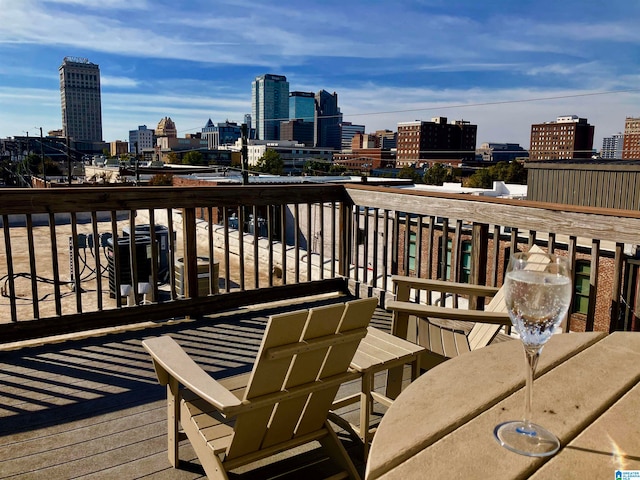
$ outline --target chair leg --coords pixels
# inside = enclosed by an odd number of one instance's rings
[[[369,439],[370,437],[369,432],[371,412],[373,408],[373,400],[371,394],[373,387],[373,373],[367,372],[362,377],[360,416],[359,433],[364,445],[363,457],[365,461],[367,460],[369,447]]]
[[[400,393],[402,389],[403,372],[404,367],[403,365],[388,369],[387,378],[386,392],[385,396],[391,399],[395,399]]]
[[[179,396],[179,385],[176,379],[170,376],[167,386],[167,410],[168,428],[167,432],[168,452],[169,461],[174,468],[178,468],[179,464],[179,456],[178,452],[179,448],[179,421],[180,417]]]
[[[213,453],[212,449],[208,446],[195,424],[189,420],[186,420],[183,428],[189,441],[206,473],[207,478],[214,480],[228,480],[228,476],[222,461],[218,455]],[[182,412],[183,418],[188,419],[187,408],[183,403],[182,408],[184,409]]]
[[[332,458],[342,467],[352,480],[361,480],[360,476],[349,456],[337,435],[328,422],[328,420],[325,420],[325,428],[328,434],[319,440],[321,444]]]

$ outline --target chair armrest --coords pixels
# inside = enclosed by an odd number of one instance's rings
[[[512,326],[508,313],[504,312],[498,312],[473,310],[443,307],[393,300],[386,301],[386,308],[395,313],[399,312],[420,317],[425,317],[465,321],[504,325]]]
[[[172,377],[173,378],[221,412],[230,415],[235,414],[240,408],[242,404],[237,397],[213,378],[191,359],[187,353],[170,336],[163,336],[144,340],[142,344],[146,351],[151,355],[158,380],[161,385],[167,385]]]
[[[472,284],[421,278],[397,275],[393,275],[391,278],[393,284],[397,286],[402,286],[414,289],[466,295],[489,297],[493,297],[498,291],[500,287],[495,287]]]

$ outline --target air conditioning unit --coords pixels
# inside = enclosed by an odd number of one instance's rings
[[[120,285],[133,285],[130,252],[130,238],[119,238],[117,244],[120,270],[116,269],[113,238],[107,241],[107,255],[109,278],[109,290],[111,298],[116,298],[116,271],[118,270]],[[138,283],[148,283],[151,275],[151,241],[150,237],[144,236],[136,236],[135,241],[136,273]]]

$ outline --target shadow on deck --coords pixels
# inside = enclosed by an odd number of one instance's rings
[[[268,316],[280,312],[346,300],[344,296],[327,297],[301,302],[247,309],[200,319],[177,321],[139,329],[114,329],[99,336],[66,339],[57,343],[44,343],[10,351],[0,351],[0,478],[155,478],[190,479],[205,476],[188,441],[180,445],[181,470],[171,468],[167,458],[165,389],[157,383],[150,358],[142,348],[141,341],[146,337],[170,334],[212,375],[221,378],[250,371],[254,361]],[[321,450],[312,445],[310,449],[287,459],[272,470],[267,465],[242,478],[268,478],[275,473],[290,472],[290,476],[277,478],[299,478],[298,467],[312,464],[317,472],[325,472],[330,468]],[[342,431],[344,443],[358,468],[364,473],[361,446]],[[375,327],[389,331],[390,314],[378,309],[371,323]],[[357,422],[357,408],[355,404],[351,409],[339,413]],[[358,390],[357,383],[342,387],[347,392]],[[308,479],[314,478],[312,473],[304,476]]]

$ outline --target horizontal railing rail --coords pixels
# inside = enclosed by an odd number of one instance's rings
[[[347,242],[341,216],[351,208],[343,186],[310,184],[292,187],[274,186],[146,187],[47,189],[4,189],[0,215],[3,230],[0,269],[2,323],[4,340],[59,330],[85,328],[142,320],[157,320],[204,313],[208,309],[231,308],[230,297],[238,304],[258,303],[275,299],[282,295],[274,291],[275,286],[289,295],[320,292],[343,285],[344,269],[339,255]],[[310,254],[312,213],[333,226],[323,236],[333,247]],[[233,293],[225,301],[219,297]]]
[[[390,275],[399,274],[500,286],[509,253],[535,244],[571,257],[576,279],[576,291],[567,328],[578,330],[630,328],[638,324],[625,319],[620,306],[635,308],[637,293],[636,276],[627,274],[640,239],[640,212],[601,209],[454,194],[437,194],[407,189],[360,185],[311,184],[307,185],[271,185],[179,187],[95,187],[64,189],[4,189],[0,212],[3,230],[0,263],[0,311],[7,339],[146,320],[160,320],[204,313],[245,303],[250,304],[343,287],[346,279],[368,290],[363,294],[391,293]],[[416,297],[416,301],[427,303],[448,301],[456,305],[468,302],[470,307],[482,306],[482,299],[457,297],[437,299]]]
[[[630,303],[638,285],[624,285],[624,272],[631,259],[638,256],[637,247],[640,242],[640,212],[492,198],[455,194],[445,194],[420,191],[349,185],[346,190],[354,204],[354,229],[361,238],[355,242],[352,276],[361,281],[389,289],[389,275],[398,273],[431,278],[500,286],[510,252],[525,249],[535,243],[557,253],[569,256],[575,273],[576,292],[567,329],[586,330],[615,330],[630,324],[621,318],[621,302]],[[416,300],[431,303],[430,297]],[[451,301],[455,304],[459,299],[454,296]],[[374,273],[371,281],[366,275]],[[477,299],[471,299],[474,308]]]

